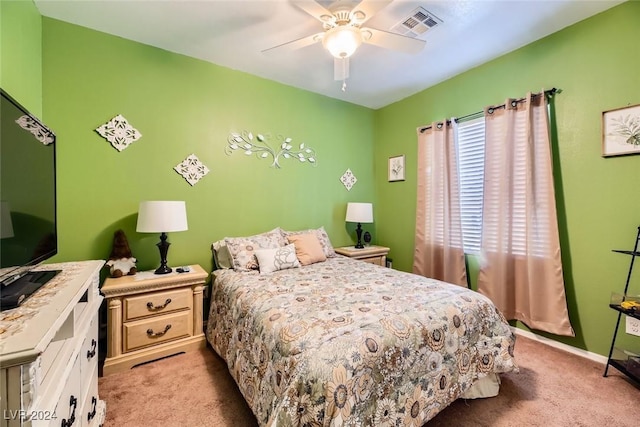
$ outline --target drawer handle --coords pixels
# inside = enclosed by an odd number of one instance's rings
[[[88,412],[87,421],[89,422],[93,419],[96,414],[97,398],[93,396],[92,397],[92,408],[93,408],[91,412]]]
[[[89,360],[94,357],[96,353],[96,349],[97,343],[95,339],[92,339],[91,344],[92,342],[92,346],[90,351],[89,349],[87,352],[87,359]]]
[[[169,297],[165,302],[164,304],[158,306],[154,306],[153,302],[149,302],[148,301],[147,306],[150,311],[156,311],[164,309],[167,305],[171,303],[172,300]]]
[[[70,427],[74,424],[75,420],[75,413],[77,406],[77,399],[75,396],[71,395],[70,400],[70,409],[72,406],[72,413],[69,419],[70,420],[63,419],[61,423],[61,427]]]
[[[164,331],[158,332],[154,332],[153,329],[148,329],[147,331],[147,335],[150,337],[160,337],[167,333],[171,328],[171,324],[167,324],[169,325],[166,325]]]

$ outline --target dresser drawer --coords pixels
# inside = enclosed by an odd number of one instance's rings
[[[385,266],[386,262],[386,256],[378,256],[374,257],[366,258],[361,259],[362,261],[382,266]]]
[[[91,378],[93,379],[87,389],[83,404],[79,413],[81,417],[79,427],[86,427],[97,424],[99,420],[98,386],[97,371]]]
[[[180,289],[155,292],[142,295],[128,297],[124,298],[124,322],[160,313],[166,313],[184,309],[191,309],[193,301],[193,293],[190,287]]]
[[[39,380],[42,385],[46,381],[48,382],[50,377],[49,377],[51,370],[58,355],[65,345],[65,344],[72,345],[70,342],[72,340],[62,340],[58,341],[51,341],[45,350],[41,355],[40,360],[40,376]]]
[[[72,423],[73,419],[77,421],[77,426],[81,423],[80,418],[81,414],[82,396],[81,376],[80,367],[80,358],[76,357],[73,367],[66,384],[55,407],[54,411],[56,419],[51,420],[50,426],[58,426],[62,425],[63,420],[67,423]]]
[[[123,333],[124,337],[123,346],[123,352],[129,352],[142,347],[154,345],[175,339],[191,336],[193,329],[193,313],[189,311],[178,312],[127,323],[123,324]]]
[[[98,316],[94,316],[89,327],[89,329],[85,338],[79,355],[81,362],[81,371],[84,378],[91,378],[87,375],[93,372],[95,366],[97,366],[98,354]]]

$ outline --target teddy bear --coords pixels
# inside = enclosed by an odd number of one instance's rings
[[[122,277],[124,275],[135,275],[137,271],[136,264],[136,258],[133,257],[125,234],[123,230],[119,229],[114,234],[113,248],[106,264],[106,266],[110,267],[110,275],[114,278]]]

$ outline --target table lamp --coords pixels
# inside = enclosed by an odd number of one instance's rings
[[[155,270],[155,274],[166,274],[173,271],[167,264],[167,255],[170,244],[167,240],[167,233],[171,232],[184,231],[188,229],[186,211],[186,205],[184,201],[142,201],[139,206],[137,225],[136,231],[141,233],[154,232],[161,232],[160,241],[157,245],[160,251],[161,263],[160,267]]]
[[[361,223],[373,223],[372,203],[357,203],[349,202],[347,208],[345,222],[356,222],[357,224],[356,232],[357,236],[357,243],[354,248],[360,249],[364,248],[361,238],[362,238],[362,232]]]

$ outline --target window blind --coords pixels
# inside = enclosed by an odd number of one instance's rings
[[[475,254],[480,253],[482,228],[482,215],[485,145],[485,120],[483,116],[477,119],[459,123],[457,139],[459,158],[459,163],[461,218],[463,241],[463,246],[465,253]]]

